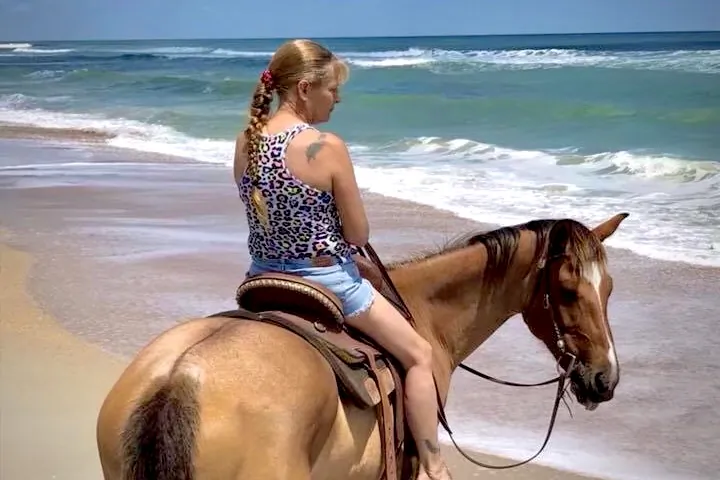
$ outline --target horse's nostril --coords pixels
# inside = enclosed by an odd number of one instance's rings
[[[602,373],[597,373],[595,376],[595,387],[598,393],[604,393],[608,391],[609,389],[608,383],[606,380],[606,376]]]

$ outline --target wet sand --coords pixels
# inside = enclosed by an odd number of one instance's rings
[[[182,319],[233,307],[233,292],[246,267],[244,217],[227,168],[180,160],[151,162],[136,152],[14,140],[0,141],[0,165],[64,163],[60,166],[0,171],[0,241],[33,257],[3,248],[1,257],[3,282],[10,282],[15,290],[2,288],[2,386],[3,419],[2,434],[4,449],[2,479],[46,478],[49,471],[58,478],[98,478],[93,427],[100,401],[126,361],[152,337]],[[649,261],[625,251],[611,249],[611,263],[617,287],[612,300],[615,336],[624,376],[616,400],[592,413],[575,410],[575,420],[561,414],[553,439],[537,464],[507,471],[486,471],[450,453],[456,478],[581,478],[565,471],[540,467],[539,462],[566,466],[604,478],[642,478],[711,478],[718,468],[718,415],[713,400],[717,391],[718,353],[708,336],[689,331],[686,322],[695,321],[696,328],[713,325],[720,309],[715,299],[720,285],[719,270],[676,263]],[[457,373],[447,412],[461,442],[515,452],[522,458],[541,443],[554,392],[522,392],[469,379],[466,373]],[[373,243],[386,262],[427,249],[468,230],[487,227],[431,208],[367,194],[368,210],[373,227]],[[467,362],[497,376],[518,381],[538,380],[553,374],[553,362],[519,322],[512,320]],[[509,446],[493,440],[510,431],[518,432]],[[673,360],[694,353],[692,369]],[[29,259],[34,259],[34,268],[24,277]],[[79,160],[92,165],[68,167]],[[650,331],[653,326],[664,329],[662,335]],[[34,458],[49,459],[42,468]]]
[[[82,130],[63,128],[45,128],[22,125],[9,124],[0,122],[0,138],[13,139],[27,139],[50,140],[78,143],[89,143],[100,144],[113,136],[106,133],[90,129]]]

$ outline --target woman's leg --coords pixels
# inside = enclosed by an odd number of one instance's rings
[[[371,337],[398,359],[407,371],[405,382],[405,402],[409,426],[418,448],[421,463],[427,476],[421,474],[419,478],[429,478],[435,480],[451,479],[440,454],[437,424],[437,400],[432,367],[432,350],[430,344],[416,332],[407,321],[387,299],[375,291],[375,300],[367,311],[355,316],[351,316],[346,319],[348,324]]]

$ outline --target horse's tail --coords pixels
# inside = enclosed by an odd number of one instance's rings
[[[195,439],[199,416],[199,404],[197,398],[198,382],[187,375],[177,372],[167,380],[161,381],[151,393],[144,398],[130,416],[122,437],[123,480],[194,480],[193,456],[195,449]]]

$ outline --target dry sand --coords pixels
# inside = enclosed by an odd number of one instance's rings
[[[104,396],[123,368],[123,361],[110,355],[70,334],[62,328],[52,316],[39,309],[26,287],[32,260],[28,254],[0,245],[0,405],[2,413],[0,436],[1,453],[0,476],[3,480],[29,480],[52,479],[61,480],[100,479],[101,475],[96,453],[94,432],[96,414]]]

